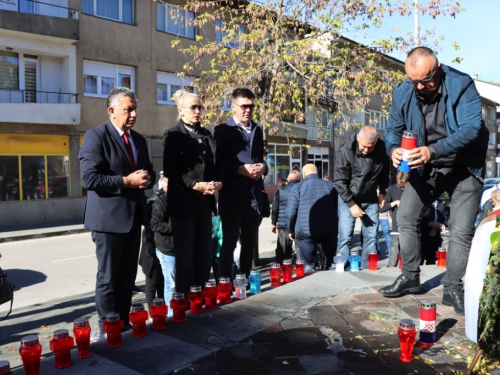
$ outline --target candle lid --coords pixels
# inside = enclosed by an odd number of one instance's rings
[[[400,321],[400,327],[398,328],[405,330],[415,330],[415,323],[413,320],[409,319],[404,319]]]
[[[427,310],[435,310],[436,308],[436,301],[432,300],[425,300],[421,301],[421,308]]]
[[[219,278],[219,283],[230,283],[230,278],[228,277],[223,277]]]
[[[78,318],[74,320],[74,328],[80,328],[87,327],[89,326],[89,322],[88,318],[82,317],[83,318]]]
[[[29,347],[34,346],[39,344],[39,340],[37,335],[27,335],[22,338],[21,341],[22,346]]]
[[[377,250],[371,250],[369,254],[371,255],[375,255],[378,254]]]
[[[205,283],[205,287],[212,288],[212,287],[216,287],[216,283],[212,281],[207,282]]]
[[[153,306],[164,306],[165,304],[165,302],[163,298],[156,298],[155,300],[154,298],[152,302]]]
[[[202,290],[201,286],[191,286],[190,288],[190,292],[197,293],[197,292],[201,292]]]
[[[260,274],[260,270],[256,269],[252,269],[250,272],[251,275],[258,275]]]
[[[54,332],[54,338],[57,339],[64,339],[68,337],[69,337],[68,330],[66,329],[59,329],[55,331]]]
[[[418,138],[417,134],[413,132],[408,131],[404,131],[402,136],[405,138],[416,139]]]
[[[447,249],[443,247],[439,247],[438,250],[440,252],[446,252],[447,250]]]
[[[281,268],[281,265],[278,263],[273,263],[271,266],[271,268],[276,269]]]
[[[358,255],[358,251],[356,250],[351,250],[350,253],[350,255]]]
[[[139,313],[144,311],[144,305],[139,303],[137,303],[132,305],[132,313]]]
[[[110,322],[114,322],[120,320],[120,318],[119,314],[115,312],[111,312],[111,313],[106,314],[106,321]]]
[[[0,360],[0,374],[3,374],[8,372],[9,370],[10,372],[10,366],[9,362],[4,360]]]
[[[238,273],[237,275],[236,273],[236,279],[241,280],[242,280],[246,279],[246,275],[242,273]]]
[[[296,265],[304,265],[305,263],[305,261],[303,260],[297,260],[296,263]]]
[[[176,300],[181,300],[185,298],[184,293],[180,292],[174,292],[172,296],[173,299]]]
[[[283,261],[283,265],[290,265],[292,264],[292,260],[290,259],[286,259],[284,260]]]

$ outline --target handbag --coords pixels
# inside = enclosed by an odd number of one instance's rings
[[[5,319],[9,316],[12,311],[12,307],[14,298],[14,294],[13,292],[14,286],[10,283],[6,273],[0,268],[0,305],[10,301],[10,309],[6,316],[0,319],[0,321],[4,320]]]
[[[270,204],[268,194],[263,189],[262,194],[263,200],[263,204],[261,214],[261,216],[266,218],[270,217],[271,212],[270,208]]]

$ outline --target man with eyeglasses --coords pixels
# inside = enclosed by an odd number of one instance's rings
[[[395,168],[399,166],[404,156],[400,147],[403,131],[410,130],[418,134],[418,143],[416,148],[405,155],[412,169],[409,180],[402,197],[398,214],[399,231],[402,260],[402,273],[393,284],[381,289],[380,293],[387,297],[396,297],[406,291],[411,293],[420,290],[420,252],[419,224],[426,209],[445,191],[450,195],[451,216],[449,221],[450,239],[447,257],[447,271],[442,279],[443,289],[443,304],[454,308],[456,313],[464,315],[464,299],[462,278],[465,274],[474,228],[475,216],[481,195],[489,133],[483,121],[480,97],[470,76],[440,63],[432,50],[426,47],[417,47],[408,54],[405,65],[408,80],[397,86],[393,92],[392,103],[385,137],[386,149]]]
[[[213,137],[217,143],[216,159],[223,187],[219,194],[219,211],[221,218],[223,237],[223,241],[220,253],[221,276],[230,277],[233,260],[233,253],[239,238],[241,243],[240,266],[239,271],[249,276],[252,263],[253,252],[256,242],[260,218],[263,208],[263,193],[264,186],[262,176],[266,175],[268,170],[264,157],[263,129],[252,120],[253,112],[255,105],[255,96],[251,90],[244,88],[237,88],[232,94],[232,101],[231,108],[234,115],[225,122],[215,127]]]

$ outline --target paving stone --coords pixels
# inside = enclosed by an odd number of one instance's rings
[[[357,303],[356,302],[349,293],[348,293],[344,291],[340,293],[335,296],[328,299],[321,304],[337,305],[341,305],[353,303]]]
[[[415,355],[413,357],[413,361],[409,363],[402,362],[399,358],[401,354],[400,348],[396,350],[392,350],[380,351],[378,353],[382,360],[387,363],[389,367],[393,370],[395,374],[400,375],[406,374],[429,375],[435,375],[437,374],[436,370],[432,367],[430,363],[425,363],[423,359]]]
[[[323,334],[319,331],[321,330],[317,327],[305,327],[301,328],[294,328],[285,330],[285,334],[286,334],[290,341],[307,341],[316,340],[324,338]]]
[[[163,374],[185,366],[185,364],[207,355],[211,352],[201,347],[154,332],[150,332],[147,336],[140,338],[135,338],[131,336],[131,331],[127,331],[123,336],[124,345],[114,349],[107,347],[104,341],[101,341],[92,345],[92,352],[134,370],[146,375],[152,374]]]
[[[247,338],[242,341],[246,342],[250,342],[254,344],[270,343],[277,344],[285,342],[289,342],[288,338],[281,327],[279,323],[273,325]]]
[[[364,339],[371,348],[375,351],[387,350],[391,349],[395,349],[400,350],[399,337],[395,332],[394,334],[387,334],[376,336],[365,336]]]
[[[299,359],[295,358],[290,358],[286,359],[271,359],[259,360],[255,362],[259,370],[261,375],[305,375]]]
[[[231,375],[237,374],[248,375],[259,374],[254,356],[252,345],[238,345],[219,350],[215,355],[217,367],[217,374],[222,375],[226,374]]]
[[[449,330],[443,337],[441,337],[438,343],[443,346],[447,349],[461,355],[462,357],[467,358],[473,352],[474,345],[465,335],[463,329]]]
[[[346,370],[344,364],[340,360],[337,355],[329,354],[330,355],[316,356],[308,356],[300,357],[299,360],[306,375],[312,375],[329,374],[343,372]]]
[[[464,361],[464,358],[446,347],[439,345],[435,345],[429,348],[420,348],[416,346],[413,351],[415,355],[419,356],[421,359],[430,363],[451,363]]]
[[[296,328],[313,327],[316,325],[309,319],[302,317],[298,317],[300,318],[292,318],[286,319],[280,322],[281,327],[285,330]]]
[[[345,351],[339,352],[337,354],[344,364],[347,371],[351,372],[352,371],[362,369],[374,369],[383,367],[387,367],[386,363],[374,352],[364,340],[361,338],[343,338],[343,344],[345,348]]]
[[[170,372],[169,375],[218,375],[217,368],[215,361],[214,363],[194,363],[187,366],[174,372]]]
[[[393,301],[392,303],[400,309],[405,313],[418,324],[418,320],[420,319],[420,312],[421,302],[417,300],[413,299],[409,300],[401,301]]]
[[[321,340],[283,343],[279,344],[254,344],[254,351],[256,358],[261,359],[286,358],[296,357],[309,355],[330,354],[332,353],[325,339]]]
[[[342,317],[335,308],[331,305],[317,305],[308,309],[307,315],[315,325],[320,326],[328,326],[332,327],[341,324],[346,324],[345,320]]]
[[[270,291],[265,293],[261,293],[253,297],[255,301],[263,304],[292,310],[299,310],[305,306],[306,304],[310,302],[308,298],[290,298],[286,296],[274,293],[274,291]]]

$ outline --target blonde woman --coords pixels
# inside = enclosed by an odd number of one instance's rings
[[[169,187],[167,195],[167,213],[171,218],[175,253],[176,275],[176,291],[188,294],[190,286],[196,285],[203,286],[209,278],[211,263],[211,248],[212,212],[216,214],[216,205],[214,193],[222,187],[221,183],[216,181],[216,167],[215,162],[216,144],[208,130],[200,126],[200,120],[203,108],[197,94],[179,90],[174,95],[177,105],[179,117],[179,123],[174,127],[166,131],[164,135],[164,151],[163,170],[169,181]]]

